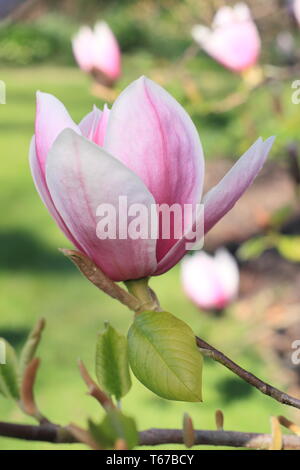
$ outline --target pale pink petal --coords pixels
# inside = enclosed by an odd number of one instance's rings
[[[260,139],[253,144],[216,186],[211,189],[205,196],[203,201],[204,205],[204,213],[205,219],[204,223],[205,233],[209,231],[235,204],[245,191],[251,184],[263,166],[274,141],[274,137],[271,137],[264,142]]]
[[[227,26],[212,32],[210,40],[203,44],[203,48],[216,60],[226,67],[227,67],[234,71],[239,72],[244,70],[254,65],[257,61],[260,51],[260,39],[255,24],[251,22],[242,22]]]
[[[119,196],[127,196],[128,207],[135,203],[144,204],[148,211],[155,200],[140,179],[120,162],[98,146],[68,129],[61,133],[50,151],[46,169],[46,177],[49,190],[53,200],[66,225],[80,243],[84,251],[111,279],[118,281],[139,278],[150,275],[156,268],[156,239],[120,239],[117,232],[117,239],[108,238],[100,240],[97,235],[97,226],[100,218],[95,215],[100,204],[110,204],[116,209],[117,223],[119,218]],[[125,217],[126,213],[120,213],[120,220]]]
[[[236,72],[240,72],[252,66],[256,63],[260,53],[261,45],[260,37],[256,26],[253,20],[249,9],[246,4],[240,3],[234,7],[222,6],[217,12],[213,21],[211,29],[197,24],[192,30],[192,35],[197,43],[210,55],[216,60],[226,67]]]
[[[159,86],[150,80],[142,77],[126,88],[113,105],[110,116],[103,148],[119,159],[142,179],[154,197],[157,204],[167,203],[170,207],[173,203],[181,204],[194,204],[200,200],[202,192],[204,167],[203,151],[197,131],[190,118],[177,101]],[[157,249],[157,257],[159,261],[176,241],[172,237],[168,240],[158,240]]]
[[[57,210],[53,202],[50,194],[45,180],[45,176],[41,169],[40,163],[37,157],[36,152],[35,137],[33,136],[30,146],[29,156],[29,160],[32,176],[37,190],[44,204],[56,222],[59,227],[64,233],[69,240],[80,250],[82,250],[80,245],[75,239],[68,229]]]
[[[83,136],[99,145],[99,146],[103,146],[105,134],[109,116],[110,111],[106,104],[102,113],[95,105],[92,112],[85,116],[79,124],[79,127]]]
[[[36,151],[41,167],[42,172],[44,173],[47,155],[53,143],[59,134],[66,128],[70,128],[79,133],[80,133],[79,127],[74,123],[65,107],[57,98],[52,95],[47,93],[37,92],[36,116],[35,123],[35,129]]]
[[[205,48],[205,44],[209,42],[212,35],[212,31],[208,27],[201,25],[196,25],[192,27],[191,33],[193,38],[201,47]]]
[[[233,8],[234,15],[235,21],[253,21],[253,18],[250,10],[247,4],[240,2],[242,3],[237,3]]]
[[[271,137],[264,142],[259,138],[236,163],[218,184],[207,193],[203,200],[204,208],[204,233],[206,233],[231,209],[246,190],[250,186],[262,167],[266,159],[274,141],[274,137]],[[177,263],[185,254],[187,240],[191,240],[191,235],[188,231],[185,236],[175,244],[162,260],[159,261],[155,276],[164,273]],[[195,232],[195,224],[191,229]],[[197,219],[196,224],[201,223]],[[202,212],[200,215],[202,221]]]
[[[92,30],[88,26],[83,26],[75,36],[72,40],[72,44],[73,52],[75,58],[78,64],[81,69],[87,72],[91,71],[93,67],[93,48],[94,36]]]
[[[192,256],[186,256],[181,263],[181,277],[184,290],[189,298],[198,306],[205,309],[218,309],[223,308],[229,304],[237,295],[239,282],[239,271],[235,259],[224,249],[219,249],[215,256],[211,256],[202,251],[196,253]]]
[[[215,15],[212,23],[212,27],[215,28],[221,27],[232,24],[234,20],[234,9],[229,6],[221,6],[217,11]]]
[[[184,290],[186,294],[195,304],[204,309],[221,308],[225,306],[227,302],[227,299],[223,290],[223,287],[217,272],[214,258],[203,252],[199,252],[192,256],[188,256],[184,258],[181,264],[181,279]]]
[[[115,80],[120,76],[121,72],[121,55],[119,46],[117,41],[113,33],[107,23],[103,22],[100,22],[95,25],[93,40],[93,47],[92,51],[93,55],[93,66],[101,71],[106,75],[113,80]]]
[[[237,295],[239,286],[239,269],[237,263],[235,259],[228,251],[223,248],[219,248],[216,252],[214,259],[216,269],[218,273],[218,276],[222,284],[224,295],[228,300],[228,301],[232,301]]]
[[[84,117],[80,122],[78,125],[80,129],[82,135],[88,139],[89,140],[93,140],[93,137],[95,133],[95,130],[98,126],[100,121],[101,121],[102,112],[98,107],[94,106],[92,111],[85,116]]]
[[[300,0],[293,0],[292,6],[295,18],[299,26],[300,24]]]

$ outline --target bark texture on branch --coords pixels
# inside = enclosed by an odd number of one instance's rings
[[[195,430],[195,445],[199,445],[220,446],[242,448],[257,449],[269,449],[272,443],[272,437],[270,434],[248,433],[244,432],[213,430]],[[182,430],[174,429],[155,429],[155,428],[140,432],[140,445],[151,446],[166,444],[183,444],[183,437]],[[300,449],[300,437],[291,435],[285,435],[283,438],[283,449]]]
[[[283,404],[291,406],[295,408],[300,409],[300,400],[287,394],[265,382],[260,379],[250,372],[249,372],[241,367],[221,352],[200,338],[196,336],[196,342],[202,353],[207,356],[218,362],[230,370],[236,375],[257,389],[262,393],[266,395],[271,397],[277,401]]]
[[[195,430],[195,445],[204,445],[256,449],[269,449],[272,443],[272,436],[268,434],[253,433],[230,431],[216,430]],[[74,443],[79,442],[65,429],[51,423],[39,425],[29,425],[0,422],[0,436],[31,441],[40,441],[59,444],[60,443]],[[183,435],[183,431],[179,429],[158,429],[154,428],[139,432],[139,446],[153,446],[166,444],[183,444],[184,440]],[[300,436],[288,435],[283,435],[283,449],[300,449]]]

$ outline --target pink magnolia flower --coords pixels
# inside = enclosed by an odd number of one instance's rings
[[[93,31],[90,27],[86,26],[81,27],[79,31],[72,40],[73,52],[79,67],[86,72],[96,75],[102,75],[106,78],[108,82],[113,82],[118,79],[121,73],[121,55],[118,43],[113,33],[107,23],[103,22],[98,22],[95,26]]]
[[[148,237],[149,239],[116,238],[98,239],[96,232],[97,220],[96,213],[100,204],[107,203],[116,208],[117,218],[122,218],[118,204],[120,195],[128,197],[128,206],[138,202],[149,208],[155,204],[196,204],[202,201],[204,205],[204,232],[208,231],[230,210],[254,179],[264,163],[274,138],[266,140],[258,139],[217,185],[202,198],[204,171],[204,160],[202,148],[196,128],[184,109],[162,88],[147,78],[141,77],[126,88],[114,103],[110,111],[106,106],[102,112],[96,108],[77,125],[71,118],[62,103],[52,95],[38,92],[35,131],[30,150],[30,162],[34,181],[42,199],[59,226],[71,242],[82,252],[88,256],[112,279],[117,281],[135,279],[163,273],[176,264],[185,255],[187,239],[191,238],[189,230],[179,240],[174,236],[168,239]]]
[[[252,19],[249,8],[244,3],[238,3],[232,8],[228,6],[221,7],[217,12],[214,18],[211,29],[201,25],[196,25],[192,30],[192,35],[195,41],[210,55],[224,66],[236,72],[240,72],[254,65],[257,61],[260,51],[261,44],[259,34],[255,24]]]
[[[232,302],[237,295],[239,286],[239,272],[237,264],[234,258],[224,249],[219,249],[213,257],[202,251],[198,252],[192,256],[187,256],[182,260],[181,267],[181,277],[183,288],[187,296],[199,307],[206,310],[217,309],[217,310],[225,308],[228,304]]]

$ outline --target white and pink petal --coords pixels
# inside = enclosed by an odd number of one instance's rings
[[[151,205],[155,203],[153,197],[139,177],[103,149],[69,129],[61,133],[50,151],[46,170],[47,183],[52,198],[68,229],[73,233],[87,255],[102,269],[107,276],[116,281],[140,278],[152,274],[156,268],[156,240],[151,238],[134,240],[129,237],[121,240],[117,235],[116,239],[100,239],[97,234],[97,226],[99,221],[97,217],[98,209],[101,204],[108,204],[116,209],[117,221],[126,214],[118,214],[119,195],[127,196],[128,206],[135,203],[142,204],[150,210]]]
[[[194,204],[200,200],[203,186],[204,170],[204,160],[202,148],[198,133],[192,121],[188,115],[175,99],[161,87],[145,77],[141,77],[126,88],[116,101],[112,107],[104,143],[104,148],[121,161],[141,178],[154,197],[157,204],[166,204],[170,206],[175,203],[180,205],[189,204]],[[159,261],[167,252],[176,241],[173,237],[167,240],[160,238],[157,245],[157,257]]]
[[[52,95],[47,93],[37,92],[36,110],[35,129],[35,135],[36,151],[39,162],[40,162],[41,170],[44,173],[48,153],[55,140],[64,129],[69,128],[80,134],[80,129],[73,121],[64,105],[55,97]]]

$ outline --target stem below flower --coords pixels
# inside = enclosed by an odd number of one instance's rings
[[[160,311],[160,307],[157,299],[148,285],[149,279],[148,277],[143,279],[125,281],[125,284],[130,294],[137,298],[141,303],[139,310],[135,313],[140,313],[144,311]]]

